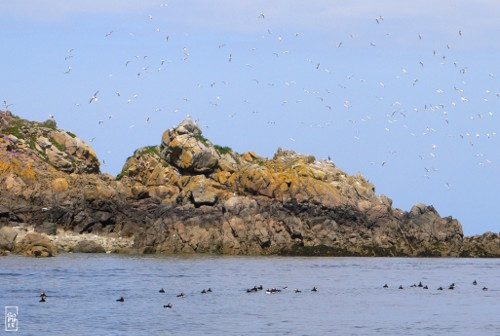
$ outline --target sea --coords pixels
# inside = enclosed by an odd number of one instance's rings
[[[65,253],[53,258],[34,259],[15,255],[0,258],[0,308],[5,307],[5,324],[0,330],[0,334],[11,335],[287,335],[500,335],[500,259],[420,258],[292,257],[245,257],[202,255],[178,256],[137,256],[106,254],[75,254]],[[46,293],[45,302],[40,302],[41,291]],[[262,286],[262,290],[246,290]],[[277,289],[269,295],[266,290]],[[172,308],[163,308],[170,303]]]

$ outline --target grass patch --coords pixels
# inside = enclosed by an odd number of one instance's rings
[[[157,156],[161,155],[160,154],[158,150],[158,146],[146,146],[142,152],[141,151],[141,156],[143,155],[152,154]]]
[[[13,127],[9,127],[5,130],[5,134],[13,135],[19,139],[24,139],[24,134],[20,132],[19,128],[16,126],[11,126]]]
[[[57,130],[57,125],[55,121],[55,120],[50,119],[45,121],[40,124],[43,128],[44,127],[54,130]]]
[[[70,131],[65,132],[71,137],[74,138],[78,137],[75,135],[75,134]]]
[[[210,145],[210,141],[208,139],[201,135],[196,135],[194,136],[196,140],[202,143],[207,147],[211,146]]]
[[[222,155],[230,153],[233,151],[230,147],[226,146],[223,147],[219,145],[214,145],[215,150],[220,154]]]
[[[120,180],[125,176],[126,176],[127,173],[129,168],[130,168],[130,165],[128,164],[126,165],[125,165],[121,172],[116,176],[116,180]]]
[[[13,118],[11,122],[9,122],[8,127],[4,131],[5,134],[10,134],[15,136],[19,139],[24,139],[24,135],[21,131],[22,127],[26,126],[26,121],[16,116],[13,116]]]
[[[49,140],[55,148],[56,147],[59,151],[63,152],[65,151],[65,147],[61,144],[56,141],[53,137],[50,137]]]

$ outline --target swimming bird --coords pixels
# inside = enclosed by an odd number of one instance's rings
[[[176,296],[176,297],[180,298],[184,298],[185,296],[185,295],[182,291],[181,293]]]
[[[421,283],[420,281],[418,287],[423,287],[422,281]]]
[[[477,285],[478,284],[476,280],[474,280],[472,284],[475,285]]]
[[[316,286],[314,286],[311,291],[313,292],[317,292],[317,290]]]
[[[276,288],[270,288],[272,289],[267,288],[265,292],[267,294],[273,294],[281,292],[281,290]]]
[[[163,306],[163,308],[167,309],[171,309],[173,306],[173,304],[172,303],[168,303],[168,304]]]
[[[301,290],[300,290],[296,288],[294,291],[296,293],[301,293]]]
[[[46,301],[45,297],[42,297],[39,302],[46,302]]]
[[[212,293],[212,289],[210,288],[208,288],[207,291],[207,293]]]
[[[398,289],[403,289],[403,286],[401,284]]]
[[[482,289],[483,291],[487,291],[489,289],[487,287],[483,287]]]
[[[115,301],[119,302],[124,302],[125,301],[123,296],[120,297],[120,298]]]
[[[201,294],[206,294],[207,292],[204,288],[201,292]]]
[[[424,289],[428,289],[428,286],[426,285],[422,288]]]
[[[447,289],[452,290],[455,288],[455,284],[453,282],[449,287],[449,288]]]
[[[382,287],[384,288],[388,288],[388,284],[386,284]]]
[[[163,289],[162,287],[159,291],[159,293],[165,293],[164,287]]]

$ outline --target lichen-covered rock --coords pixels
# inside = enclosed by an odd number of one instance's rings
[[[213,170],[217,164],[219,156],[210,141],[204,138],[201,134],[200,129],[189,117],[176,128],[167,130],[162,137],[162,150],[161,155],[163,159],[181,170],[197,173],[207,173]]]
[[[214,253],[248,255],[282,254],[287,255],[416,256],[499,256],[497,234],[463,238],[461,223],[450,217],[442,218],[432,206],[417,204],[408,212],[392,207],[392,199],[375,193],[375,187],[359,173],[355,175],[345,173],[329,160],[317,160],[314,156],[281,149],[270,160],[251,152],[240,154],[227,147],[214,145],[202,135],[200,127],[190,118],[164,132],[161,144],[139,148],[126,161],[121,173],[115,178],[106,174],[99,174],[99,162],[92,149],[72,133],[59,130],[54,120],[39,123],[27,121],[5,112],[0,114],[0,225],[25,227],[31,224],[34,230],[49,234],[49,239],[63,250],[73,251],[79,243],[82,250],[124,250],[145,253]],[[44,242],[24,248],[29,255],[51,255],[54,251]]]
[[[16,253],[21,253],[27,257],[52,257],[57,255],[57,249],[52,243],[50,239],[46,236],[39,233],[33,232],[27,234],[20,242],[16,243],[13,252]]]

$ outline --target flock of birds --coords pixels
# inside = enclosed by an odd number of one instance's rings
[[[415,283],[410,286],[410,288],[421,288],[426,290],[429,289],[428,285],[422,285],[424,284],[420,281],[418,285],[416,284]],[[453,283],[448,286],[448,290],[454,290],[456,286],[455,283]],[[472,285],[476,286],[479,284],[478,283],[475,279],[472,283]],[[482,286],[482,291],[488,291],[488,288],[484,286],[483,288]],[[445,289],[441,286],[436,289],[438,290],[443,290]],[[404,289],[403,285],[399,285],[398,289]],[[389,288],[388,284],[386,284],[382,287],[385,288]]]
[[[269,65],[267,60],[260,63],[245,63],[256,58],[243,54],[239,50],[233,49],[230,43],[222,42],[216,48],[228,51],[218,53],[226,59],[234,67],[236,63],[246,70],[237,69],[241,74],[241,81],[249,80],[261,89],[256,89],[256,96],[245,97],[239,111],[228,114],[230,119],[240,116],[246,111],[253,116],[259,115],[261,106],[255,103],[248,110],[244,107],[258,99],[259,94],[278,86],[291,89],[289,94],[281,90],[286,97],[277,99],[285,112],[291,115],[304,108],[299,107],[307,101],[321,112],[325,109],[328,115],[318,115],[317,122],[309,114],[298,122],[302,127],[327,128],[343,119],[353,126],[353,140],[358,141],[363,137],[360,125],[371,123],[383,113],[386,120],[382,133],[389,133],[402,126],[411,137],[430,137],[438,132],[446,132],[446,126],[454,123],[455,109],[469,101],[466,76],[471,70],[454,58],[452,43],[444,43],[444,52],[437,49],[430,50],[431,58],[423,56],[414,60],[414,64],[401,67],[396,79],[403,86],[409,84],[408,90],[419,86],[425,76],[425,69],[438,63],[444,67],[451,64],[451,70],[461,74],[463,79],[454,85],[452,91],[445,87],[430,88],[428,100],[443,97],[440,101],[411,106],[414,102],[406,102],[391,95],[386,87],[395,86],[381,78],[374,89],[369,89],[370,95],[376,95],[376,101],[391,101],[369,113],[359,110],[360,98],[350,97],[350,87],[359,92],[367,89],[359,86],[368,81],[359,77],[359,83],[354,83],[358,76],[354,73],[342,78],[335,77],[338,83],[336,88],[317,89],[303,79],[278,81],[253,77],[251,69]],[[146,24],[158,37],[159,47],[166,50],[165,54],[178,56],[172,59],[164,56],[158,59],[158,55],[144,55],[124,56],[123,68],[127,75],[137,79],[165,71],[179,66],[179,62],[188,64],[193,57],[199,57],[198,51],[186,46],[179,48],[179,36],[163,33],[162,22],[153,13],[145,17]],[[285,47],[290,40],[303,38],[301,32],[274,32],[270,27],[269,16],[263,12],[255,14],[256,25],[263,28],[262,41],[271,41],[272,58],[287,57],[295,52]],[[207,95],[213,97],[206,103],[216,111],[236,108],[224,105],[225,97],[232,94],[230,90],[231,82],[222,78],[202,82],[208,78],[201,77],[194,80],[192,84],[198,91],[208,87],[213,90]],[[310,64],[311,78],[320,82],[332,82],[321,77],[320,72],[333,77],[334,71],[328,63],[335,63],[334,50],[348,48],[362,43],[353,32],[348,38],[336,42],[331,51],[333,60],[322,60],[309,57],[305,59],[306,64]],[[171,112],[191,112],[189,103],[207,96],[206,92],[189,97],[187,91],[184,97],[169,107],[156,106],[149,109],[141,108],[142,118],[146,126]],[[430,147],[416,154],[422,162],[422,175],[429,179],[440,171],[434,160],[441,145],[434,142]],[[139,100],[142,94],[139,90],[127,93],[128,98],[124,98],[118,85],[114,90],[97,89],[88,99],[88,104],[98,104],[100,95],[105,95],[108,102],[112,95],[130,105]],[[454,130],[447,136],[466,141],[471,146],[475,146],[484,139],[493,139],[497,134],[495,130],[483,133],[474,129],[475,125],[471,124],[471,130]],[[366,41],[369,48],[383,48],[385,41],[376,39],[391,39],[392,33],[381,34],[387,19],[380,15],[374,18],[373,23],[380,33],[372,40]],[[429,124],[423,128],[411,125],[410,117],[428,118],[420,112],[427,112],[441,117],[429,119]],[[399,151],[391,148],[385,158],[371,158],[369,164],[385,167]],[[472,122],[495,117],[491,107],[485,107],[491,110],[472,112],[468,118]],[[269,127],[275,127],[281,118],[277,113],[265,111],[262,122]],[[493,163],[486,154],[478,149],[474,156],[482,167]],[[487,88],[482,103],[487,104],[491,99],[500,97],[500,92]],[[103,126],[113,118],[113,113],[108,113],[108,117],[99,116],[95,124]],[[111,43],[117,32],[112,28],[101,36]],[[208,128],[212,121],[200,111],[202,126]],[[70,63],[76,55],[75,49],[70,49],[64,60]],[[253,55],[266,46],[248,46],[248,52]],[[291,134],[287,139],[292,142],[300,141],[300,134]],[[63,75],[71,75],[74,68],[68,63]],[[104,131],[98,135],[90,136],[91,141],[103,139]],[[425,40],[424,34],[420,33],[414,39],[421,41]],[[461,38],[466,34],[458,28],[456,37]],[[207,60],[209,65],[219,66],[216,60]],[[443,184],[448,189],[453,186],[449,181]],[[168,4],[161,4],[161,10],[167,10]],[[137,123],[133,121],[128,128],[136,128]],[[261,81],[267,81],[266,88],[262,87]],[[129,33],[129,37],[136,39],[135,33]],[[489,73],[488,78],[494,78],[494,73]],[[100,146],[97,142],[95,146],[98,151]],[[289,107],[293,101],[296,107]],[[297,88],[303,84],[302,90]],[[127,82],[131,87],[133,82]]]
[[[256,285],[243,291],[249,294],[254,293],[263,292],[267,295],[271,295],[278,294],[289,289],[288,286],[286,286],[279,288],[273,287],[264,289],[263,285]],[[425,290],[429,290],[429,286],[424,284],[420,281],[418,285],[415,283],[408,287],[413,288],[421,288]],[[47,302],[47,296],[44,290],[40,295],[40,302]],[[213,293],[212,287],[211,288],[201,290],[200,294],[204,295]],[[163,308],[168,309],[172,309],[174,306],[172,302],[167,302],[169,303],[163,305]],[[187,295],[183,292],[178,293],[175,298],[182,299]],[[454,290],[457,284],[453,283],[448,286],[448,290]],[[124,296],[120,296],[120,298],[116,299],[116,302],[125,302]],[[295,288],[292,293],[298,294],[302,293],[302,290]],[[318,292],[318,288],[315,286],[309,291],[312,293]],[[158,292],[161,294],[166,294],[166,290],[162,287]],[[381,287],[388,290],[389,286],[387,283]],[[472,283],[473,286],[477,286],[478,283],[475,279]],[[441,291],[445,289],[441,286],[435,290]],[[482,291],[488,291],[488,287],[482,287]],[[400,290],[404,289],[403,285],[399,285],[398,289]]]
[[[163,3],[155,12],[140,17],[131,32],[124,31],[127,27],[111,27],[88,41],[96,41],[102,48],[101,58],[89,54],[76,41],[61,58],[60,74],[69,87],[81,85],[81,74],[89,72],[94,78],[85,92],[72,95],[76,118],[91,119],[92,128],[84,126],[87,122],[77,122],[82,129],[72,131],[90,142],[101,160],[103,171],[116,174],[121,170],[124,157],[140,146],[158,143],[158,135],[182,115],[191,113],[202,128],[216,131],[205,135],[213,141],[239,149],[233,140],[213,138],[230,136],[238,128],[242,129],[239,140],[265,156],[280,145],[319,156],[337,158],[330,151],[345,145],[349,152],[360,150],[351,162],[342,162],[343,166],[351,165],[375,179],[384,170],[408,174],[408,180],[414,180],[416,175],[445,191],[456,187],[455,165],[451,159],[440,159],[451,152],[461,157],[468,156],[468,163],[483,168],[492,166],[494,160],[490,144],[497,142],[496,109],[500,100],[500,90],[494,72],[478,73],[481,68],[472,63],[461,50],[469,37],[468,31],[459,27],[451,28],[444,40],[425,32],[400,37],[392,17],[377,15],[364,22],[355,22],[352,33],[330,32],[324,35],[331,41],[321,41],[322,46],[317,49],[311,41],[316,38],[311,32],[282,27],[271,13],[257,11],[252,14],[252,33],[239,37],[215,34],[208,39],[191,36],[189,32],[182,34],[163,18],[170,8]],[[261,148],[244,140],[250,129],[270,142]],[[401,50],[411,45],[412,51],[402,62],[390,60],[399,42]],[[83,60],[90,57],[103,63],[93,69],[79,68]],[[483,89],[471,80],[481,77]],[[2,108],[7,109],[13,105],[4,99]],[[52,109],[51,118],[55,118],[60,109]],[[356,30],[357,26],[367,27],[366,31]],[[60,124],[64,129],[78,126]]]
[[[275,294],[279,293],[283,290],[287,290],[289,288],[286,286],[280,289],[274,287],[265,289],[265,294]],[[260,286],[255,285],[254,287],[246,289],[246,293],[255,293],[263,290],[263,285],[258,285]],[[39,302],[47,302],[47,296],[44,290],[40,294],[40,298]],[[204,289],[199,293],[204,294],[209,294],[214,292],[211,288],[207,288],[209,289]],[[182,292],[178,294],[177,293],[176,297],[181,299],[186,297],[186,293]],[[173,303],[169,302],[162,307],[168,309],[173,308]],[[121,295],[120,298],[116,299],[116,302],[125,302],[125,298]],[[161,288],[158,292],[161,294],[165,294],[166,292],[165,288]],[[311,292],[317,292],[318,290],[315,285],[311,290]],[[296,288],[293,293],[301,293],[302,291]]]

